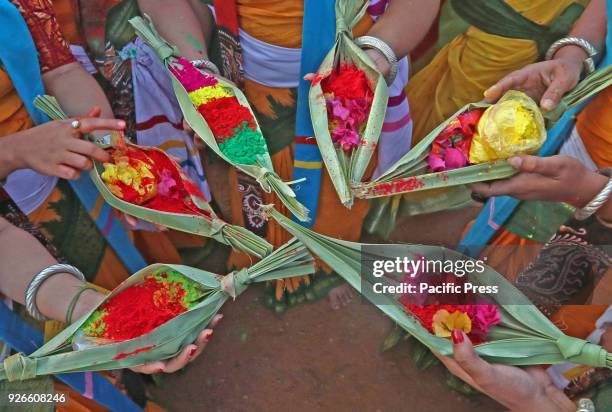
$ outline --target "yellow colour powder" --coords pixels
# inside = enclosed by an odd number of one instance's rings
[[[195,107],[199,107],[200,105],[208,103],[209,101],[225,97],[229,97],[233,96],[229,88],[224,88],[220,82],[214,86],[203,87],[199,89],[189,93],[190,98]]]

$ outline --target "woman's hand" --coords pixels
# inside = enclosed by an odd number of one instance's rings
[[[114,119],[99,119],[100,109],[94,108],[83,118],[79,119],[80,127],[76,130],[70,125],[74,119],[53,121],[16,134],[6,138],[6,150],[10,150],[12,161],[12,169],[32,169],[40,173],[67,179],[77,179],[82,169],[88,170],[92,168],[93,164],[90,158],[103,162],[111,160],[108,153],[94,144],[82,139],[83,134],[99,130],[106,131],[119,131],[124,129],[125,121]]]
[[[583,60],[572,59],[568,58],[540,62],[529,65],[506,76],[497,83],[485,91],[485,102],[494,103],[505,93],[510,90],[516,90],[523,91],[537,102],[539,101],[541,109],[548,111],[554,110],[563,96],[569,91],[575,87],[579,80],[583,67]]]
[[[539,157],[526,155],[513,156],[508,161],[519,173],[508,179],[485,183],[476,183],[469,186],[471,190],[486,197],[506,195],[523,200],[539,200],[561,202],[566,202],[580,208],[585,206],[604,186],[609,178],[588,170],[579,160],[566,156]]]
[[[469,338],[461,331],[457,329],[452,334],[454,351],[452,359],[440,355],[436,355],[450,372],[478,390],[486,394],[512,411],[531,412],[552,412],[575,411],[576,407],[570,399],[557,388],[553,384],[546,372],[542,368],[536,367],[521,368],[496,364],[490,364],[479,357],[475,351]]]
[[[224,316],[220,314],[217,314],[210,323],[208,328],[203,330],[199,335],[194,343],[186,346],[175,358],[159,361],[148,362],[143,365],[131,368],[135,372],[147,374],[162,373],[173,373],[185,367],[186,365],[194,360],[202,353],[213,334],[213,329]]]

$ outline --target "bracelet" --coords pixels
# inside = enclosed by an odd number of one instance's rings
[[[584,61],[584,67],[587,74],[592,73],[595,69],[595,63],[593,58],[599,53],[592,44],[586,40],[581,38],[575,37],[566,37],[558,40],[551,45],[545,55],[545,60],[552,60],[556,52],[563,47],[568,45],[572,45],[577,46],[581,48],[587,53],[588,57]]]
[[[69,326],[72,322],[72,317],[78,301],[83,293],[88,290],[97,290],[96,288],[88,284],[84,284],[86,285],[81,286],[77,292],[73,297],[70,302],[67,309],[64,324]]]
[[[398,60],[394,52],[388,44],[381,39],[371,36],[362,36],[355,39],[354,42],[359,48],[365,49],[369,48],[378,50],[386,59],[390,65],[390,70],[385,79],[388,85],[391,85],[397,76],[398,68]]]
[[[603,188],[586,206],[581,209],[576,210],[574,215],[575,219],[580,220],[585,220],[591,216],[602,206],[606,203],[612,193],[612,178],[610,178],[606,184]],[[603,169],[598,172],[608,177],[612,176],[612,168],[607,169]]]
[[[576,412],[595,412],[595,406],[592,400],[587,398],[583,398],[579,400],[577,404],[577,408]]]
[[[85,282],[85,277],[80,270],[73,266],[65,264],[54,264],[39,272],[31,281],[26,289],[25,296],[26,308],[28,313],[34,318],[41,321],[46,320],[45,316],[40,312],[36,304],[36,297],[39,289],[43,282],[52,276],[61,273],[68,273],[82,281]]]
[[[217,75],[221,75],[221,73],[219,69],[212,61],[205,59],[196,59],[190,61],[194,67],[198,68],[199,69],[206,69],[211,71],[215,74]]]

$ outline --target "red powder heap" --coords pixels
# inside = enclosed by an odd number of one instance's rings
[[[173,282],[163,283],[148,275],[142,283],[127,288],[119,293],[99,309],[108,312],[103,319],[106,326],[102,337],[116,341],[122,341],[132,339],[147,333],[184,312],[188,309],[183,305],[182,300],[185,295],[185,290]]]
[[[372,95],[372,89],[370,83],[365,74],[365,72],[352,65],[344,64],[339,69],[332,72],[330,76],[324,79],[321,84],[324,93],[332,93],[336,97],[341,97],[347,99],[363,99]]]
[[[208,124],[218,143],[222,143],[229,138],[233,137],[235,133],[234,130],[245,122],[251,129],[255,130],[256,128],[253,117],[249,109],[241,105],[236,97],[222,97],[224,98],[215,99],[205,104],[201,105],[198,109]]]

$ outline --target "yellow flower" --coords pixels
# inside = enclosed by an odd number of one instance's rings
[[[535,102],[524,93],[516,91],[509,91],[497,103],[486,110],[479,121],[477,133],[474,135],[470,149],[469,159],[470,163],[479,163],[508,158],[517,154],[528,154],[536,152],[546,139],[546,132],[543,115]]]
[[[132,159],[125,157],[115,159],[115,163],[105,163],[103,172],[101,177],[111,192],[122,199],[126,200],[124,191],[121,186],[126,186],[132,188],[139,196],[133,199],[128,200],[134,203],[141,204],[155,196],[157,192],[157,188],[155,176],[152,171],[152,166],[141,160],[137,159]]]
[[[205,104],[212,100],[218,99],[224,97],[232,97],[231,89],[224,87],[220,82],[214,86],[209,86],[198,89],[189,93],[190,98],[195,107],[199,107],[200,105]]]
[[[450,337],[454,329],[459,329],[466,333],[470,333],[472,328],[472,324],[471,320],[467,314],[458,310],[450,314],[446,309],[441,309],[434,314],[432,321],[432,327],[435,335],[444,338]]]

